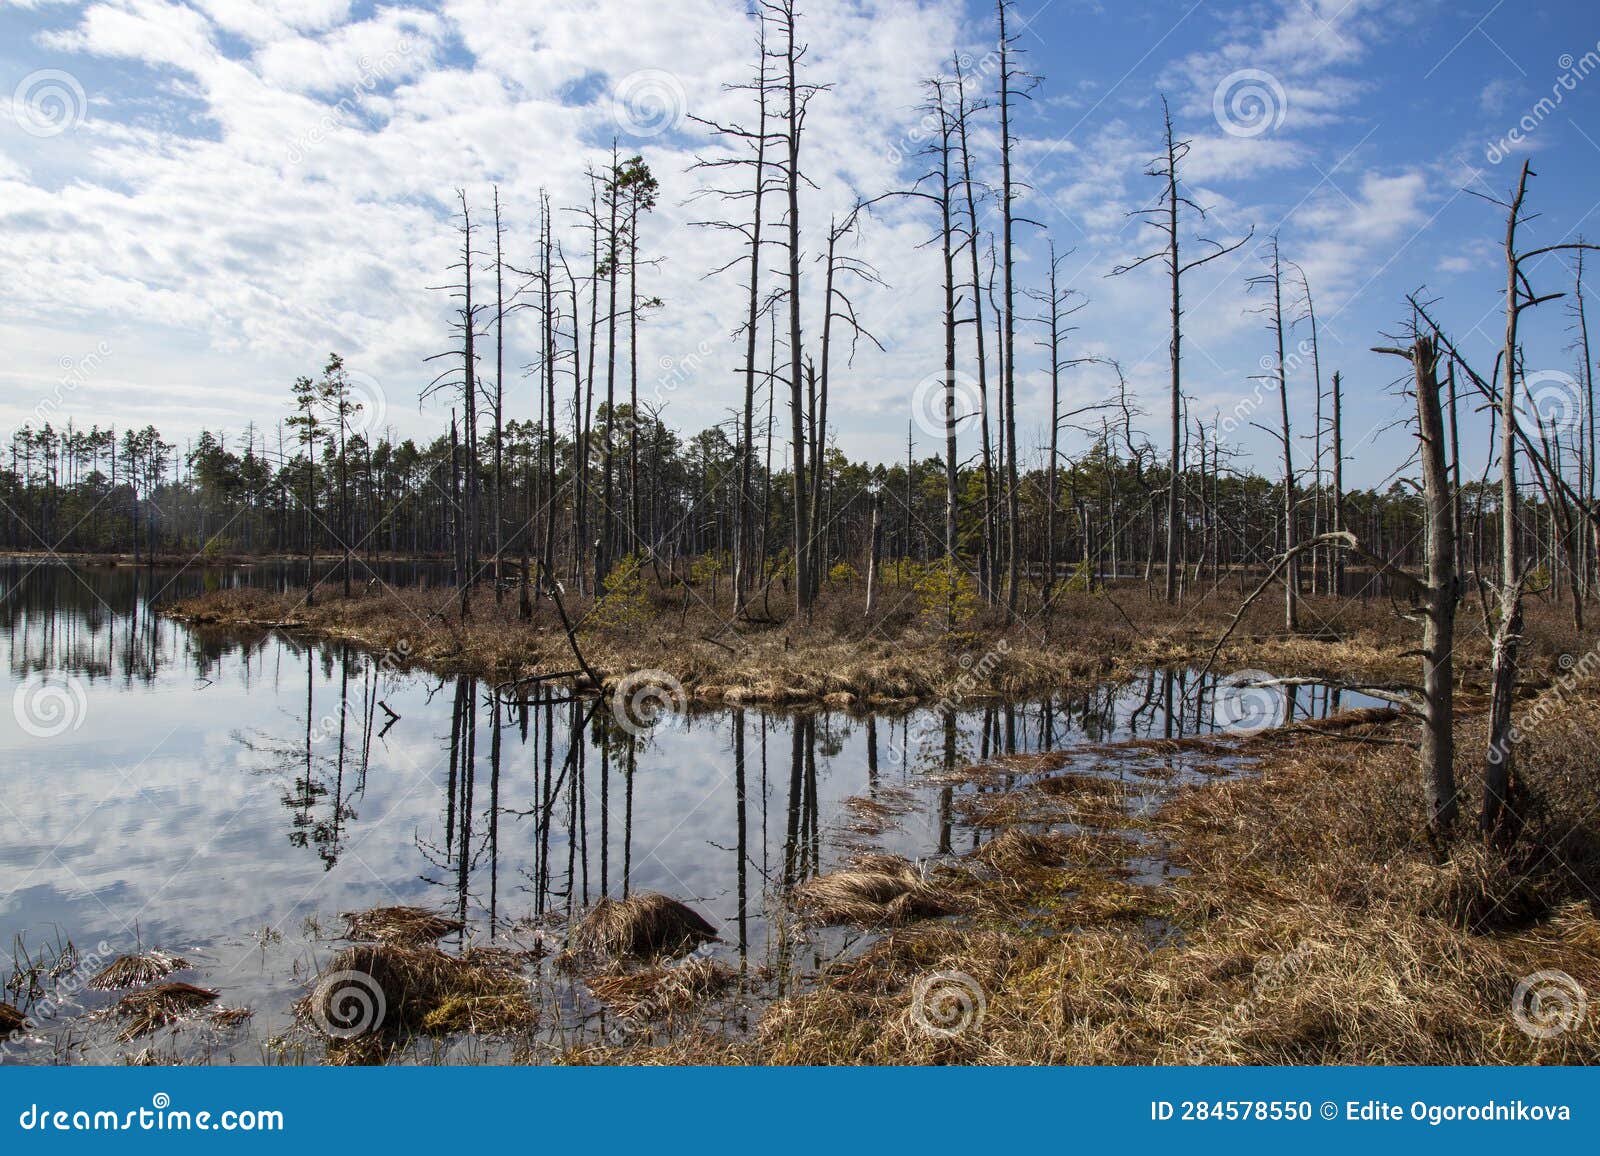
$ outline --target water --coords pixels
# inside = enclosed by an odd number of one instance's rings
[[[6,1048],[5,1060],[114,1062],[153,1041],[161,1055],[261,1061],[279,1056],[267,1041],[298,1032],[289,1007],[342,944],[338,912],[413,903],[460,914],[474,943],[530,948],[602,896],[653,889],[690,903],[722,931],[716,954],[756,975],[803,976],[862,937],[843,930],[801,936],[780,915],[789,886],[866,848],[922,858],[966,853],[994,832],[962,824],[961,786],[940,776],[999,754],[1085,746],[1134,737],[1177,737],[1369,703],[1325,691],[1252,691],[1246,699],[1197,694],[1194,675],[1153,671],[1132,681],[1024,703],[975,702],[890,716],[754,710],[662,711],[644,721],[617,715],[609,704],[556,691],[508,702],[483,681],[396,670],[356,648],[271,635],[243,640],[198,633],[157,615],[150,604],[230,583],[283,584],[291,575],[283,566],[175,572],[10,563],[0,570],[0,644],[6,652],[0,731],[0,941],[37,960],[69,940],[82,953],[167,948],[195,965],[176,977],[221,990],[223,1004],[254,1009],[245,1029],[191,1029],[118,1044],[113,1026],[93,1017],[112,997],[71,991],[72,968],[41,978],[33,995],[64,1004],[27,1039]],[[1200,773],[1193,754],[1144,750],[1116,759],[1085,752],[1076,769],[1128,779],[1136,808]],[[545,1017],[550,1048],[603,1028],[596,1006],[569,982]],[[866,795],[892,804],[893,815],[868,822],[845,802]],[[446,1057],[495,1055],[458,1040]],[[1145,866],[1152,883],[1167,869],[1156,853]]]

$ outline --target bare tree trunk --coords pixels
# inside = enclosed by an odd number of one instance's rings
[[[953,241],[951,151],[953,123],[945,102],[944,81],[936,79],[929,82],[933,97],[933,112],[939,118],[940,134],[936,149],[941,249],[944,280],[944,382],[943,399],[945,446],[944,574],[946,631],[953,631],[956,623],[958,476],[958,454],[956,400],[956,291]]]
[[[1211,246],[1211,250],[1185,264],[1180,257],[1180,206],[1187,206],[1202,219],[1206,212],[1181,192],[1179,169],[1190,148],[1190,141],[1176,139],[1169,103],[1163,95],[1164,149],[1145,172],[1162,180],[1164,189],[1157,205],[1130,213],[1163,234],[1163,247],[1112,270],[1113,275],[1122,275],[1152,260],[1164,260],[1168,270],[1170,327],[1169,354],[1170,449],[1166,508],[1164,598],[1169,604],[1178,600],[1177,579],[1181,562],[1179,555],[1179,521],[1184,427],[1181,376],[1181,285],[1183,274],[1240,249],[1254,232],[1228,246],[1202,237],[1201,243]],[[1153,570],[1155,543],[1153,528],[1146,564],[1146,582]]]
[[[554,575],[554,557],[557,479],[556,454],[556,394],[555,390],[558,325],[553,280],[552,230],[548,197],[541,193],[541,273],[544,325],[543,340],[545,403],[544,437],[545,453],[545,504],[541,558],[543,571]],[[574,340],[576,344],[578,322],[576,298],[574,296],[572,321]],[[525,590],[527,582],[526,550],[523,558]],[[577,351],[574,347],[574,372],[577,373]],[[532,512],[530,508],[529,521],[531,526]]]
[[[787,159],[785,171],[788,217],[788,277],[790,361],[790,388],[792,419],[792,487],[796,614],[809,615],[811,604],[810,537],[806,459],[806,423],[801,322],[800,173],[801,116],[803,105],[796,68],[802,48],[796,43],[796,16],[793,0],[778,0],[779,21],[785,35],[785,92],[788,106],[785,124]]]
[[[1015,620],[1018,605],[1019,575],[1018,525],[1019,521],[1015,399],[1014,342],[1015,338],[1013,230],[1014,226],[1010,115],[1012,75],[1009,58],[1010,46],[1006,25],[1006,10],[1009,0],[997,0],[1001,142],[1002,269],[1004,312],[1002,407],[1007,461],[1007,519],[1006,534],[1007,568],[1006,617],[1007,624]]]
[[[1180,456],[1182,392],[1180,372],[1181,350],[1181,269],[1179,255],[1177,160],[1171,115],[1163,96],[1165,125],[1170,296],[1170,435],[1171,439],[1165,551],[1164,600],[1170,604],[1176,601],[1175,581],[1178,562],[1176,544],[1181,466]]]
[[[1531,167],[1525,160],[1508,213],[1504,246],[1507,271],[1506,310],[1500,403],[1501,467],[1501,569],[1498,593],[1499,619],[1492,637],[1491,699],[1480,830],[1485,839],[1508,844],[1516,835],[1507,822],[1510,796],[1515,781],[1514,746],[1510,738],[1512,701],[1514,697],[1522,623],[1523,578],[1518,537],[1516,464],[1518,417],[1516,407],[1519,317],[1522,290],[1515,235]]]
[[[494,491],[491,504],[495,532],[490,536],[494,544],[494,599],[497,606],[505,601],[505,585],[502,580],[501,557],[505,550],[504,523],[501,518],[501,491],[504,481],[503,441],[505,404],[506,337],[505,264],[500,250],[506,233],[500,222],[500,185],[494,186]]]
[[[1323,492],[1322,487],[1323,454],[1322,383],[1320,368],[1320,353],[1317,322],[1313,297],[1308,278],[1298,267],[1306,299],[1307,316],[1309,321],[1314,390],[1314,410],[1312,492],[1313,497],[1311,530],[1313,539],[1320,539],[1322,535]],[[1310,552],[1311,574],[1308,588],[1314,595],[1320,588],[1322,549],[1317,549]]]
[[[998,599],[995,560],[998,553],[995,472],[992,456],[988,404],[988,380],[982,292],[978,251],[979,229],[973,185],[971,154],[968,142],[968,118],[974,107],[967,100],[960,53],[954,61],[957,92],[956,124],[967,225],[967,246],[969,254],[979,401],[984,511],[980,573],[985,601],[992,606]]]
[[[617,334],[617,297],[619,274],[619,258],[617,229],[619,182],[616,143],[613,139],[611,166],[606,178],[606,191],[608,207],[607,248],[608,303],[607,326],[606,399],[606,421],[602,460],[602,493],[594,591],[597,597],[603,592],[605,580],[612,568],[615,537],[614,462],[617,418],[615,399]]]
[[[758,10],[759,33],[758,50],[759,67],[756,82],[758,110],[750,240],[750,261],[746,334],[745,384],[740,443],[739,488],[734,531],[734,613],[736,618],[745,612],[751,559],[753,502],[750,494],[753,460],[753,428],[756,370],[755,364],[760,310],[760,257],[766,172],[767,116],[767,78],[766,17]]]
[[[870,619],[874,608],[881,546],[881,514],[882,500],[881,487],[874,485],[871,490],[871,521],[870,525],[865,614]]]
[[[1592,511],[1595,505],[1596,471],[1597,425],[1593,373],[1595,367],[1589,337],[1584,289],[1584,249],[1578,249],[1576,256],[1574,303],[1573,309],[1579,330],[1578,347],[1581,362],[1586,436],[1581,443],[1584,447],[1581,458],[1579,493],[1580,503]],[[1586,598],[1591,594],[1596,563],[1597,536],[1586,530],[1583,539],[1583,563],[1582,586]]]
[[[1342,446],[1342,374],[1335,372],[1332,379],[1331,410],[1331,434],[1333,459],[1331,476],[1330,531],[1336,533],[1343,531]],[[1343,553],[1335,549],[1330,564],[1331,593],[1341,597],[1345,592]]]
[[[1456,569],[1455,513],[1447,450],[1447,433],[1441,407],[1437,345],[1431,336],[1418,336],[1409,351],[1393,351],[1409,357],[1414,368],[1420,451],[1427,516],[1426,580],[1422,595],[1423,640],[1422,649],[1424,723],[1419,754],[1431,838],[1439,843],[1457,821],[1459,810],[1454,773],[1453,692],[1454,619],[1459,587]]]
[[[463,380],[464,428],[462,441],[465,454],[465,490],[466,512],[463,548],[463,585],[470,586],[476,579],[478,527],[477,451],[475,317],[472,299],[472,275],[473,267],[472,236],[469,209],[464,191],[460,194],[463,222],[463,284],[464,288],[463,333]],[[463,608],[469,604],[464,594]]]
[[[1292,434],[1287,394],[1285,343],[1285,327],[1282,303],[1282,267],[1277,237],[1272,238],[1271,272],[1252,279],[1251,285],[1271,289],[1271,301],[1267,308],[1269,323],[1275,342],[1275,378],[1280,402],[1283,469],[1283,500],[1281,510],[1283,525],[1282,545],[1286,562],[1284,569],[1285,591],[1285,629],[1292,634],[1298,629],[1298,560],[1296,524],[1296,493],[1292,448]]]

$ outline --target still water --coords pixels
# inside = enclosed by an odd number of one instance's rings
[[[183,1031],[124,1045],[94,1017],[110,997],[75,991],[0,1058],[12,1062],[116,1062],[152,1043],[162,1055],[256,1062],[280,1057],[267,1042],[294,1029],[291,1005],[342,944],[338,913],[391,904],[420,904],[460,915],[473,943],[528,947],[603,897],[655,890],[689,903],[720,929],[719,956],[750,971],[800,976],[861,939],[848,931],[801,936],[781,914],[788,887],[867,848],[923,859],[968,852],[994,833],[961,824],[958,792],[940,773],[1003,754],[1212,732],[1233,721],[1182,672],[1151,672],[1124,685],[1089,687],[1035,702],[974,701],[892,715],[731,709],[659,712],[642,726],[599,700],[552,691],[521,699],[479,680],[400,670],[348,645],[311,643],[277,634],[241,639],[198,633],[158,615],[158,603],[231,583],[282,584],[289,576],[281,567],[173,571],[7,563],[0,570],[0,681],[0,941],[18,962],[74,944],[80,952],[166,948],[194,964],[178,977],[222,991],[225,1004],[255,1012],[245,1029]],[[1182,755],[1145,753],[1095,768],[1146,785],[1151,799],[1194,774]],[[552,1049],[595,1029],[596,1005],[569,991],[550,1020]],[[1265,705],[1282,717],[1317,715],[1363,702],[1305,689]],[[892,801],[893,818],[865,824],[847,799]],[[436,576],[397,569],[383,576],[394,583]],[[34,1001],[52,996],[49,976],[35,984]],[[1146,873],[1156,882],[1164,868],[1154,853]],[[26,1006],[26,992],[0,996]]]

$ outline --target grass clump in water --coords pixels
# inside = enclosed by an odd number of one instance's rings
[[[391,906],[341,914],[347,923],[346,938],[361,941],[383,941],[403,943],[429,943],[462,931],[465,925],[463,921],[428,909],[411,906]]]
[[[90,979],[87,984],[92,989],[104,991],[143,986],[191,966],[187,960],[164,951],[152,949],[141,953],[123,955],[113,961]]]
[[[889,926],[921,918],[949,915],[961,908],[955,893],[928,880],[911,862],[893,855],[867,855],[858,857],[841,870],[804,881],[793,892],[794,905],[810,921],[819,925],[853,924],[868,928]]]
[[[333,957],[311,993],[297,1004],[296,1013],[336,1041],[331,1056],[337,1060],[378,1055],[416,1034],[504,1033],[533,1027],[539,1017],[521,972],[522,957],[512,952],[473,948],[460,956],[448,954],[434,945],[391,941],[351,946]]]
[[[731,967],[717,960],[698,958],[670,966],[659,966],[628,974],[606,975],[590,978],[587,982],[593,995],[624,1019],[636,1021],[664,1018],[691,1009],[724,992],[734,984],[737,974]]]
[[[221,994],[217,991],[182,982],[172,982],[138,990],[123,996],[114,1007],[115,1015],[127,1022],[117,1038],[125,1042],[157,1030],[215,1002]]]
[[[592,908],[578,927],[574,936],[574,945],[579,953],[616,960],[642,960],[677,957],[718,938],[716,930],[709,922],[687,905],[659,893],[641,892],[622,899],[603,899]]]

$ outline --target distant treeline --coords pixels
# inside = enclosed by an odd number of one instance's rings
[[[341,454],[335,438],[320,442],[314,466],[281,427],[266,435],[253,426],[233,438],[207,430],[181,449],[155,430],[53,429],[49,424],[15,433],[0,479],[6,545],[16,551],[223,556],[341,552],[347,540],[358,557],[385,554],[454,557],[464,470],[473,470],[484,493],[494,493],[494,443],[487,438],[471,466],[447,433],[425,445],[349,433]],[[655,419],[633,420],[623,405],[612,422],[608,408],[599,409],[587,464],[595,469],[607,438],[638,438],[638,493],[624,469],[613,482],[619,557],[652,551],[660,558],[730,558],[738,454],[720,426],[686,438]],[[1163,569],[1166,478],[1150,445],[1111,430],[1056,478],[1057,579],[1086,586],[1104,576],[1146,577]],[[829,450],[822,473],[824,519],[817,545],[826,573],[866,572],[875,506],[879,507],[880,558],[931,561],[942,556],[946,466],[937,456],[875,467]],[[570,437],[556,437],[556,496],[547,502],[541,463],[547,443],[537,422],[508,421],[500,449],[503,572],[511,576],[525,547],[536,554],[548,521],[561,581],[580,592],[593,589],[593,541],[580,548],[574,482],[581,459]],[[1249,472],[1195,470],[1181,480],[1179,543],[1188,582],[1209,580],[1242,564],[1261,564],[1283,548],[1281,483]],[[1383,492],[1356,490],[1343,495],[1344,522],[1388,557],[1419,562],[1426,513],[1415,489],[1396,483]],[[791,507],[782,500],[791,476],[763,460],[752,469],[758,532],[752,548],[770,572],[787,566]],[[1035,582],[1045,578],[1047,472],[1038,467],[1021,475],[1019,536]],[[1463,486],[1467,568],[1495,557],[1495,486]],[[991,572],[982,557],[982,470],[961,470],[961,539],[976,547],[967,562],[973,575]],[[1545,505],[1534,501],[1523,509],[1530,553],[1547,558],[1559,532]],[[478,579],[492,578],[495,532],[491,517],[480,526]],[[1326,588],[1332,571],[1321,566],[1304,571],[1305,586]],[[342,477],[349,535],[339,533]],[[1300,531],[1307,534],[1315,514],[1306,501]]]

